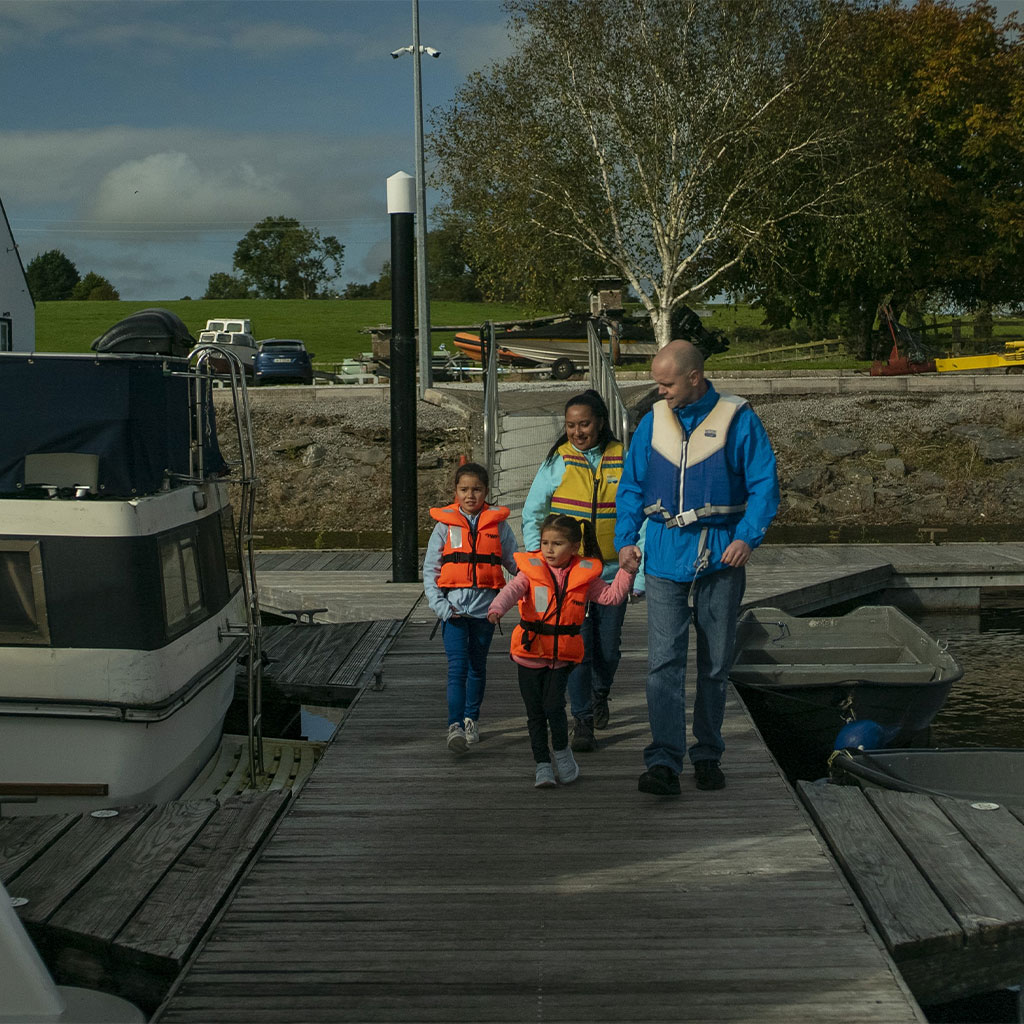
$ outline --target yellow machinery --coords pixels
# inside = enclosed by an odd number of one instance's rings
[[[1004,367],[1007,373],[1024,373],[1024,340],[1006,342],[1003,353],[995,353],[973,356],[962,356],[950,358],[935,358],[935,369],[939,372],[962,371]]]

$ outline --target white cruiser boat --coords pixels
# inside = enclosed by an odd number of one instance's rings
[[[0,814],[41,814],[162,801],[178,796],[216,750],[233,692],[238,659],[247,656],[258,709],[259,621],[251,552],[237,537],[250,535],[254,482],[243,371],[236,360],[230,373],[241,459],[231,471],[217,448],[206,348],[185,357],[118,352],[89,355],[0,354],[0,576]],[[240,486],[241,516],[235,516],[227,499],[230,475]]]

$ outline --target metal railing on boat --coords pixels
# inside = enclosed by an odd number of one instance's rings
[[[245,367],[238,355],[225,347],[199,343],[191,352],[188,377],[190,410],[190,482],[201,483],[209,480],[211,468],[206,466],[206,452],[212,450],[217,435],[213,411],[212,390],[215,382],[228,385],[232,398],[233,423],[238,452],[238,462],[227,464],[229,472],[221,478],[223,482],[235,484],[240,488],[239,506],[235,528],[235,543],[243,594],[245,621],[229,624],[218,632],[221,637],[237,637],[246,640],[248,751],[250,778],[254,781],[264,773],[262,712],[262,674],[263,662],[261,618],[255,564],[254,531],[255,504],[258,491],[255,447]],[[219,368],[214,371],[213,360]]]

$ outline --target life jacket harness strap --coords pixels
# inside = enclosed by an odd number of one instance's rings
[[[681,527],[690,525],[704,518],[715,515],[730,515],[743,513],[747,507],[746,503],[729,506],[706,504],[699,508],[689,509],[674,515],[664,508],[660,497],[657,502],[644,508],[645,516],[661,515],[666,528]]]
[[[581,630],[580,624],[555,624],[543,621],[523,618],[520,623],[523,633],[521,642],[524,649],[529,650],[535,637],[539,635],[556,636],[575,636],[580,634]],[[557,654],[557,641],[556,643],[556,656]]]
[[[449,563],[461,564],[467,563],[502,565],[502,556],[495,553],[489,554],[475,552],[456,552],[444,554],[441,560],[442,564]]]

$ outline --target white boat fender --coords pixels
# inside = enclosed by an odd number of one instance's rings
[[[130,1002],[104,992],[69,986],[56,985],[18,918],[6,889],[0,883],[0,961],[4,966],[4,980],[0,998],[0,1024],[114,1024],[142,1024],[147,1019],[140,1009]]]

